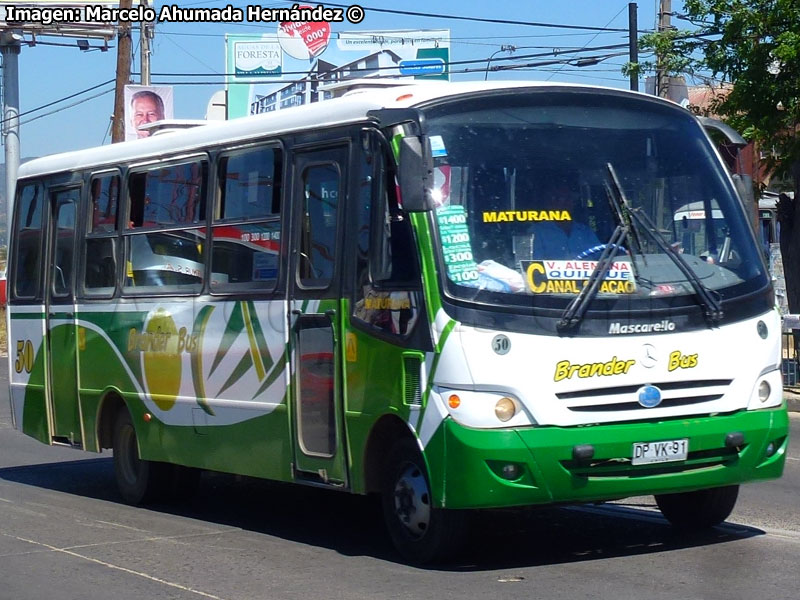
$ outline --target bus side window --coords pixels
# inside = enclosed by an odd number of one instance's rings
[[[278,277],[281,233],[280,210],[282,159],[281,149],[274,147],[258,147],[232,153],[221,158],[219,164],[212,230],[211,269],[211,289],[215,291],[226,289],[262,289],[276,286]]]
[[[45,198],[42,186],[37,184],[23,186],[17,201],[18,206],[14,237],[16,246],[15,272],[13,276],[14,286],[14,295],[18,298],[36,298],[39,294],[42,247],[42,217]]]
[[[130,203],[127,231],[123,239],[125,272],[123,291],[129,294],[183,292],[199,292],[204,279],[205,209],[205,194],[208,170],[208,164],[206,160],[194,159],[183,162],[166,165],[131,174],[128,182]]]
[[[120,186],[121,181],[119,174],[108,174],[92,177],[90,185],[90,209],[88,230],[84,252],[84,293],[88,296],[108,297],[113,294],[116,277],[116,228]]]

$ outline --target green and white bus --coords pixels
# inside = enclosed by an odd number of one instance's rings
[[[671,102],[621,90],[569,85],[482,82],[429,84],[353,93],[325,102],[28,162],[19,170],[9,267],[10,394],[15,428],[47,444],[64,444],[95,453],[111,448],[121,498],[139,504],[184,483],[200,468],[381,496],[389,532],[401,555],[419,562],[447,556],[462,533],[466,509],[594,502],[653,493],[666,519],[681,527],[708,527],[729,517],[742,482],[781,476],[789,429],[780,373],[780,325],[768,272],[732,181],[699,121]]]

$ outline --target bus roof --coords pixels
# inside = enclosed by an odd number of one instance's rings
[[[261,135],[266,136],[326,127],[364,120],[370,110],[385,108],[408,108],[436,99],[484,91],[508,89],[551,87],[602,90],[642,96],[657,101],[656,97],[614,88],[563,83],[542,82],[497,81],[493,82],[430,82],[378,89],[366,89],[349,92],[342,97],[292,108],[226,121],[210,121],[202,126],[137,140],[48,156],[32,160],[20,166],[18,179],[86,168],[107,166],[128,162],[154,160],[168,153],[198,150],[215,144],[245,141]]]

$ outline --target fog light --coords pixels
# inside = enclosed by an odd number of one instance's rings
[[[767,401],[769,397],[771,392],[771,388],[769,384],[765,379],[760,384],[758,389],[758,393],[759,399],[762,403]]]
[[[508,480],[515,480],[519,478],[520,474],[520,469],[518,465],[513,463],[509,463],[502,467],[502,477]]]
[[[509,421],[515,414],[516,410],[516,406],[513,400],[507,397],[502,397],[496,404],[495,409],[495,413],[498,419],[503,422]]]
[[[766,457],[770,457],[774,455],[776,451],[777,447],[775,443],[776,442],[770,442],[767,446],[765,451]]]
[[[762,339],[766,339],[768,335],[768,330],[767,326],[763,321],[759,321],[757,324],[757,331],[759,335]]]

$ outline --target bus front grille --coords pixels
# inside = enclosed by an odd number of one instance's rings
[[[627,385],[558,393],[556,397],[564,402],[567,409],[576,412],[595,412],[651,410],[639,404],[637,394],[643,385]],[[698,380],[694,381],[654,383],[648,384],[659,388],[663,394],[663,398],[658,407],[665,408],[694,405],[715,401],[723,397],[732,380]]]

